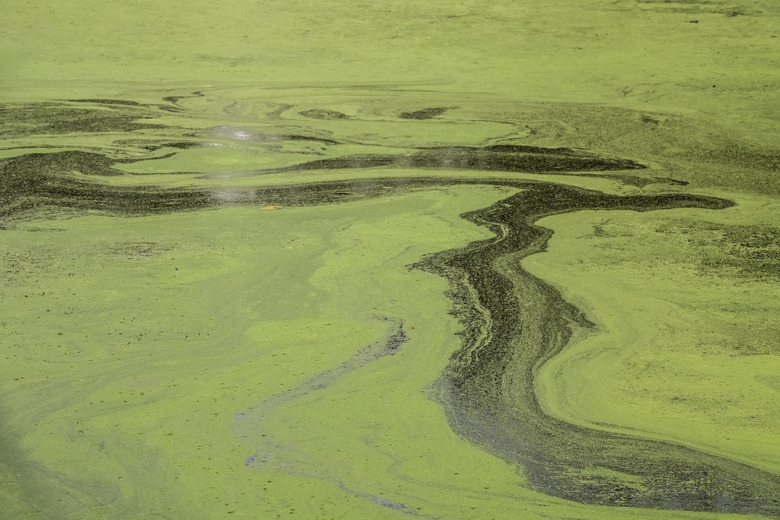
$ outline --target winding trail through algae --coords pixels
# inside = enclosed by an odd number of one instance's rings
[[[264,426],[268,416],[282,407],[313,392],[325,389],[340,378],[357,369],[362,368],[383,357],[395,355],[408,339],[401,320],[380,316],[379,319],[390,323],[386,337],[357,350],[352,357],[336,367],[321,373],[295,387],[270,397],[249,409],[236,415],[234,433],[246,443],[261,446],[262,451],[254,453],[246,459],[245,466],[255,468],[270,466],[280,471],[321,478],[303,465],[291,461],[290,453],[296,449],[286,444],[284,439],[277,438]],[[384,497],[355,489],[349,486],[334,475],[324,477],[335,482],[339,488],[346,493],[413,517],[436,519],[440,517],[423,514],[403,504]]]
[[[433,394],[445,409],[455,432],[506,460],[523,466],[534,487],[547,494],[583,503],[616,506],[779,516],[780,477],[750,466],[674,444],[648,440],[576,426],[548,416],[541,410],[534,389],[534,377],[541,366],[566,346],[574,328],[592,326],[577,308],[566,302],[554,288],[520,268],[520,259],[543,250],[552,232],[533,224],[539,219],[551,215],[588,209],[647,211],[685,207],[715,209],[731,207],[731,203],[721,199],[690,195],[617,196],[554,183],[504,180],[447,180],[427,178],[384,179],[371,182],[405,188],[452,184],[491,184],[518,187],[524,190],[485,209],[464,215],[468,220],[493,230],[496,239],[474,243],[466,248],[434,254],[411,267],[434,272],[449,279],[455,313],[464,327],[462,348],[454,354],[446,370],[434,386]],[[262,192],[264,202],[292,203],[286,186]],[[340,182],[309,185],[327,202],[327,192],[346,189]],[[367,189],[363,193],[370,197],[379,192]]]
[[[285,404],[300,398],[308,394],[325,388],[341,377],[356,369],[363,367],[380,358],[396,354],[401,345],[408,340],[401,321],[385,317],[379,319],[394,322],[386,338],[365,346],[357,351],[351,358],[345,361],[339,366],[321,373],[295,387],[268,398],[250,409],[236,415],[235,434],[246,441],[260,437],[265,437],[265,428],[263,424],[268,414]],[[254,453],[246,459],[245,465],[252,466],[268,463],[273,456],[273,451],[284,451],[281,446],[269,446],[270,441],[265,443],[263,454]]]
[[[505,459],[522,464],[533,484],[541,491],[558,497],[593,504],[780,516],[780,479],[777,475],[677,445],[587,429],[549,417],[541,410],[533,388],[536,370],[565,347],[575,327],[590,327],[590,323],[552,287],[522,270],[519,262],[523,257],[543,251],[551,232],[532,223],[547,215],[585,209],[625,209],[639,211],[688,206],[720,208],[730,205],[722,200],[683,196],[617,197],[559,185],[545,184],[526,187],[525,191],[484,210],[465,215],[471,221],[492,228],[499,238],[430,257],[418,266],[447,276],[454,288],[451,294],[465,328],[463,345],[435,386],[435,394],[446,410],[452,427],[460,434]],[[476,326],[474,316],[482,316]]]
[[[24,154],[0,161],[6,183],[0,189],[3,205],[0,215],[11,224],[18,215],[43,210],[99,211],[114,215],[139,215],[202,209],[229,205],[310,206],[381,197],[409,191],[451,185],[478,184],[518,188],[524,191],[464,217],[491,230],[497,238],[471,244],[466,248],[434,254],[413,266],[445,276],[450,281],[454,312],[464,325],[463,344],[433,388],[433,396],[442,404],[456,433],[508,461],[521,465],[535,488],[550,495],[588,504],[780,516],[777,499],[780,481],[777,475],[680,446],[578,427],[548,416],[541,409],[534,391],[534,378],[541,366],[564,348],[576,328],[588,329],[591,324],[549,285],[522,270],[520,259],[543,250],[551,232],[533,224],[543,216],[588,209],[644,211],[688,207],[719,209],[731,205],[725,200],[687,195],[617,196],[548,182],[496,177],[421,177],[418,170],[430,168],[500,172],[530,171],[541,174],[555,172],[619,170],[642,167],[629,161],[602,160],[596,156],[557,148],[495,147],[419,147],[411,154],[351,154],[282,168],[259,170],[257,174],[375,167],[413,169],[393,177],[362,179],[360,173],[348,180],[304,182],[300,184],[236,189],[232,198],[220,198],[221,190],[199,187],[168,189],[155,186],[117,186],[88,177],[124,175],[115,165],[138,161],[81,151]],[[282,393],[256,406],[258,420],[270,409],[304,395],[317,386],[363,366],[377,356],[359,351],[348,366],[324,372],[305,385]],[[343,491],[401,511],[404,506],[338,483]],[[240,430],[257,425],[242,416]],[[611,174],[624,182],[632,178],[624,174]]]

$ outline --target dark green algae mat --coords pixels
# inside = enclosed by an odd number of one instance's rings
[[[774,155],[737,140],[711,136],[686,155],[670,145],[708,124],[670,115],[586,105],[520,103],[478,96],[392,90],[291,88],[176,91],[135,99],[55,99],[1,105],[0,202],[2,252],[0,493],[8,518],[695,518],[780,516],[780,465],[777,421],[780,245],[776,192],[751,193],[749,182],[772,183]],[[612,149],[606,144],[625,134],[633,138]],[[750,167],[755,180],[729,174]],[[707,157],[708,174],[699,176],[701,157]]]

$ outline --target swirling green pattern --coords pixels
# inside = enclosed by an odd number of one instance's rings
[[[538,374],[547,362],[568,348],[574,334],[595,328],[591,318],[547,282],[526,272],[520,261],[545,250],[553,232],[536,224],[541,218],[582,211],[648,211],[693,208],[716,211],[734,207],[732,200],[685,191],[687,182],[647,167],[642,161],[572,148],[520,144],[518,115],[492,120],[489,113],[457,120],[458,108],[373,109],[369,103],[355,114],[337,106],[325,108],[268,101],[262,124],[224,125],[209,93],[168,96],[158,103],[94,99],[6,105],[1,113],[9,142],[0,161],[0,225],[5,233],[57,232],[57,225],[92,218],[165,218],[191,214],[219,220],[218,211],[251,209],[256,212],[295,208],[321,211],[458,190],[495,193],[488,206],[462,215],[490,235],[461,246],[429,251],[407,264],[406,274],[427,271],[448,280],[452,311],[461,326],[461,343],[429,390],[457,435],[518,469],[530,490],[583,505],[779,516],[780,477],[770,470],[674,442],[573,424],[546,412],[538,394]],[[435,507],[426,511],[424,499],[354,481],[353,471],[327,467],[328,456],[308,462],[306,442],[286,439],[275,420],[358,373],[368,373],[402,355],[420,333],[407,326],[408,318],[377,311],[373,317],[379,336],[346,356],[301,370],[308,376],[283,382],[235,410],[232,429],[248,451],[233,461],[236,470],[273,472],[333,483],[341,493],[392,514],[438,518]],[[174,230],[165,242],[153,237],[113,240],[112,257],[163,258],[178,250]],[[10,238],[6,268],[19,291],[31,283],[22,281],[24,268],[36,274],[57,263],[51,256],[37,260],[31,251],[22,264]],[[21,455],[21,448],[7,448],[2,457],[12,479],[55,479]],[[62,496],[79,494],[123,505],[121,488],[95,491],[95,483],[76,479],[62,484]],[[262,311],[245,306],[240,311],[261,321],[286,311],[258,304]],[[245,120],[257,104],[235,102],[232,116]],[[454,130],[455,139],[430,139],[432,124]],[[307,292],[294,281],[275,275],[299,298]],[[629,112],[624,116],[641,128],[651,124]],[[199,163],[203,157],[217,160],[224,153],[225,166]],[[210,328],[199,325],[183,331],[200,336]],[[392,453],[393,467],[403,465],[404,452]],[[525,107],[541,121],[546,108]],[[750,265],[763,272],[775,265],[767,262]],[[749,247],[772,247],[772,232],[762,243]],[[216,347],[220,341],[202,336],[198,341]],[[359,218],[352,216],[341,229],[347,230]],[[58,455],[59,466],[69,459],[66,453]],[[108,409],[98,420],[119,413]],[[201,275],[188,273],[190,285]],[[321,239],[309,239],[315,251]],[[293,238],[284,249],[297,247]],[[142,331],[135,341],[146,342]]]

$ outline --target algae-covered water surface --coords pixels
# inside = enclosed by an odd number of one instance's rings
[[[0,518],[406,518],[775,518],[780,516],[780,194],[777,107],[777,8],[767,2],[613,2],[609,7],[571,0],[551,6],[540,2],[471,2],[431,7],[401,1],[357,5],[269,2],[187,6],[79,2],[41,14],[33,4],[15,4],[3,21],[0,176],[0,503]]]

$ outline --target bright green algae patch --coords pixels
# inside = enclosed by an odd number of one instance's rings
[[[7,250],[3,329],[9,341],[3,365],[4,422],[9,456],[28,484],[38,483],[48,491],[20,498],[40,518],[119,518],[145,516],[211,518],[233,511],[240,517],[250,518],[291,507],[307,518],[380,517],[383,509],[339,492],[336,502],[328,498],[334,483],[278,467],[250,469],[243,466],[253,448],[238,442],[231,432],[237,413],[350,358],[356,350],[387,335],[387,318],[403,318],[411,339],[394,359],[404,366],[392,368],[417,377],[385,382],[374,373],[351,391],[363,403],[336,403],[329,415],[333,421],[359,417],[404,443],[414,442],[419,420],[431,420],[429,446],[437,446],[442,435],[461,452],[472,449],[448,432],[443,417],[419,390],[438,372],[452,345],[453,322],[438,332],[423,325],[445,309],[442,280],[420,273],[411,277],[403,265],[427,252],[481,237],[456,215],[497,198],[494,189],[478,190],[450,190],[332,208],[271,210],[241,209],[130,219],[87,217],[51,223],[37,221],[31,230],[8,231],[3,238]],[[318,419],[309,422],[336,436],[330,441],[348,457],[356,443]],[[358,397],[373,391],[408,409],[386,414],[377,409],[377,401]],[[352,256],[363,272],[341,268],[343,255]],[[369,464],[356,478],[383,473],[382,465]],[[403,427],[382,428],[403,413],[411,421]],[[490,458],[475,452],[489,482]],[[438,232],[419,235],[419,226]],[[496,461],[504,474],[513,470]],[[339,472],[349,468],[330,461]]]
[[[689,445],[778,472],[777,374],[780,352],[777,345],[778,279],[777,204],[763,197],[740,197],[738,207],[718,212],[667,211],[650,214],[615,212],[590,212],[544,219],[539,223],[556,230],[546,253],[526,258],[523,267],[560,287],[567,299],[588,310],[589,318],[598,323],[598,332],[573,345],[541,369],[538,386],[545,409],[570,422],[655,438],[672,438]]]

